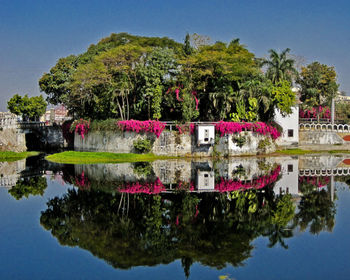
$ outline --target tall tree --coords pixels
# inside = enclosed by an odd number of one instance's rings
[[[284,80],[291,82],[293,81],[297,74],[297,72],[294,66],[295,61],[287,56],[290,51],[289,47],[288,49],[283,50],[280,54],[276,51],[272,49],[269,50],[270,55],[269,59],[264,59],[262,62],[262,66],[267,65],[266,76],[275,84]]]
[[[162,115],[162,105],[164,86],[170,82],[171,76],[177,74],[177,65],[174,52],[170,49],[166,48],[155,48],[147,54],[145,59],[140,63],[137,69],[139,81],[138,81],[141,85],[142,98],[139,101],[141,107],[144,103],[144,99],[148,100],[147,101],[147,106],[148,118],[160,119]],[[150,115],[152,110],[152,116]]]
[[[304,67],[302,67],[300,75],[296,82],[301,86],[301,90],[300,99],[306,106],[310,107],[321,106],[330,104],[332,98],[336,96],[339,86],[336,81],[336,72],[334,68],[318,62],[314,62]]]
[[[193,53],[193,48],[191,46],[190,41],[191,39],[189,33],[187,33],[184,41],[184,45],[183,48],[185,55],[189,55]]]

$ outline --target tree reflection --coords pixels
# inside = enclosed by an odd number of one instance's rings
[[[236,266],[244,266],[244,261],[250,257],[252,248],[251,242],[261,235],[269,237],[271,247],[279,242],[283,247],[287,247],[284,240],[292,236],[292,231],[286,228],[294,216],[294,206],[290,195],[275,196],[271,188],[266,188],[264,192],[255,189],[225,193],[192,193],[181,191],[174,193],[164,193],[156,195],[120,193],[108,193],[92,188],[88,191],[72,189],[61,198],[57,197],[49,201],[47,210],[42,212],[40,221],[44,228],[50,231],[59,241],[62,245],[77,246],[88,250],[98,257],[104,259],[114,267],[127,269],[136,266],[150,266],[169,263],[180,258],[186,276],[189,275],[192,263],[197,262],[213,267],[222,268],[229,264]]]
[[[20,200],[24,197],[28,198],[30,194],[34,196],[38,195],[43,196],[44,192],[47,187],[47,182],[45,177],[39,176],[36,176],[32,177],[23,177],[18,180],[15,186],[14,186],[10,189],[8,191],[16,200]]]
[[[327,177],[314,180],[313,179],[307,180],[301,177],[299,180],[299,188],[303,194],[299,206],[299,212],[295,216],[295,223],[299,225],[301,231],[305,231],[308,227],[311,234],[318,234],[322,231],[327,231],[331,232],[333,229],[335,224],[336,204],[332,201],[331,196],[329,189],[323,189],[319,188],[328,184],[329,180]]]

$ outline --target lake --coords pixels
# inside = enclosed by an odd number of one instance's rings
[[[350,271],[350,191],[350,160],[344,155],[307,155],[288,157],[241,157],[214,161],[207,159],[161,161],[138,163],[79,165],[67,165],[51,163],[40,156],[14,162],[0,162],[0,279],[217,279],[224,276],[235,279],[349,279]]]

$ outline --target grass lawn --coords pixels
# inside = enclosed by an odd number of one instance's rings
[[[122,153],[118,153],[96,152],[85,152],[67,151],[64,152],[53,154],[46,157],[46,159],[50,161],[59,163],[76,164],[82,164],[105,163],[110,163],[131,162],[152,161],[160,159],[174,159],[179,157],[157,156],[153,154],[144,154]]]
[[[314,154],[323,154],[327,153],[334,154],[346,154],[350,153],[350,150],[311,150],[293,149],[288,149],[284,150],[278,150],[273,154],[291,155],[295,155]]]
[[[35,156],[39,154],[39,152],[20,152],[4,151],[0,151],[0,161],[14,161],[26,158],[26,157]]]
[[[314,153],[316,154],[320,152],[316,151],[310,150],[294,149],[288,149],[284,150],[278,150],[275,152],[276,154],[291,155],[300,155]]]

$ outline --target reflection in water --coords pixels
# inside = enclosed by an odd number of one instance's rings
[[[134,266],[164,264],[169,263],[177,259],[181,259],[187,275],[191,263],[196,262],[222,269],[227,263],[239,267],[251,254],[252,247],[251,242],[260,235],[269,237],[272,246],[278,242],[285,246],[284,239],[292,236],[292,232],[287,226],[292,220],[294,216],[294,206],[291,195],[275,196],[269,189],[264,192],[251,189],[244,192],[240,191],[232,192],[229,197],[223,193],[190,193],[186,192],[170,193],[165,193],[161,195],[129,194],[114,194],[91,189],[90,191],[76,190],[71,190],[61,198],[56,197],[48,202],[48,209],[42,213],[41,224],[55,236],[62,245],[77,246],[89,250],[95,255],[105,260],[116,268],[130,268]]]
[[[158,161],[151,163],[99,164],[95,165],[61,165],[49,163],[41,158],[32,158],[16,163],[3,163],[0,167],[2,182],[6,182],[9,193],[18,200],[31,195],[43,195],[47,185],[45,176],[62,184],[69,184],[78,187],[70,189],[64,196],[50,199],[47,204],[47,209],[41,213],[40,222],[45,229],[50,231],[62,245],[75,246],[88,250],[96,256],[103,259],[116,268],[126,269],[137,266],[153,266],[159,264],[166,264],[180,259],[186,276],[189,276],[191,265],[195,262],[221,269],[228,264],[241,267],[252,254],[254,240],[259,237],[265,237],[269,240],[268,247],[278,245],[287,249],[289,239],[299,231],[309,231],[313,234],[333,230],[335,223],[335,214],[334,174],[349,174],[342,158],[332,157],[311,157],[255,158],[251,157],[213,162],[209,161]],[[347,176],[335,178],[345,182],[350,181]]]
[[[250,158],[231,161],[214,162],[174,161],[134,164],[107,164],[71,166],[59,172],[65,181],[79,188],[69,190],[63,197],[56,197],[48,201],[47,208],[41,215],[40,221],[44,228],[50,231],[62,245],[78,246],[105,260],[114,267],[126,269],[136,266],[150,266],[169,263],[180,258],[187,277],[192,263],[197,262],[211,267],[222,268],[228,264],[240,267],[251,255],[253,241],[260,236],[269,238],[269,248],[278,244],[284,248],[288,248],[287,239],[292,237],[296,232],[308,229],[313,235],[325,230],[332,231],[335,223],[335,206],[329,177],[315,176],[298,176],[300,169],[304,165],[301,158]]]
[[[24,197],[28,198],[30,194],[31,195],[35,196],[36,195],[43,195],[45,190],[47,187],[47,183],[46,178],[45,178],[41,176],[36,176],[32,177],[29,177],[21,178],[17,181],[15,186],[14,186],[10,189],[8,191],[16,200],[20,200]]]

